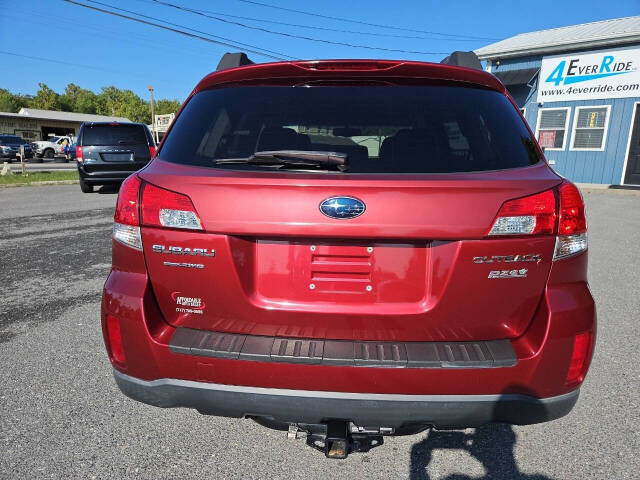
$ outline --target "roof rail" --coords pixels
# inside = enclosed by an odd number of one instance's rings
[[[455,51],[440,62],[442,64],[458,66],[476,69],[483,70],[481,63],[476,54],[472,51],[464,52],[466,51]]]
[[[244,52],[232,53],[226,52],[222,57],[219,62],[215,71],[219,71],[227,69],[241,66],[254,64],[254,62],[248,58],[248,56]]]

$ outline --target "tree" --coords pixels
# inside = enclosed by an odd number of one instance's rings
[[[62,105],[63,110],[82,113],[96,113],[97,102],[97,98],[96,94],[89,90],[82,88],[70,82],[65,89],[65,93],[59,97]]]
[[[151,123],[150,104],[132,91],[119,89],[115,86],[103,87],[101,92],[97,94],[92,91],[71,83],[67,85],[63,94],[59,94],[43,83],[39,83],[39,88],[35,96],[15,94],[5,89],[0,89],[0,111],[15,113],[22,107],[29,107],[48,110],[58,110],[82,113],[91,113],[104,115],[125,117],[135,122]],[[179,100],[160,99],[156,101],[155,114],[165,114],[175,112],[179,109],[181,104]]]
[[[60,96],[53,90],[43,83],[39,83],[39,89],[36,95],[33,99],[30,106],[37,109],[52,110],[59,110],[61,107]]]
[[[173,113],[177,112],[181,105],[180,101],[176,99],[172,100],[164,99],[156,101],[155,110],[155,114],[158,115]]]
[[[97,113],[103,115],[118,116],[127,118],[134,122],[151,123],[151,117],[149,105],[140,98],[140,97],[130,90],[121,90],[113,86],[103,87],[101,92],[98,96]]]
[[[31,97],[29,96],[18,94],[14,94],[5,89],[0,89],[0,111],[5,112],[13,113],[17,113],[21,108],[29,106],[31,101]]]

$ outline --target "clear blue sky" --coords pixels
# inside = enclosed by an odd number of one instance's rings
[[[419,52],[443,52],[428,54],[382,51],[315,42],[258,31],[200,16],[155,3],[151,0],[99,0],[103,3],[218,36],[298,58],[391,58],[439,61],[452,50],[471,50],[493,42],[478,37],[498,40],[524,32],[640,14],[639,0],[603,1],[563,0],[511,1],[410,1],[370,0],[366,1],[326,0],[319,2],[284,0],[255,0],[262,3],[334,17],[356,20],[365,24],[351,23],[272,8],[241,0],[162,0],[167,3],[210,12],[227,20],[281,32],[337,42]],[[129,89],[146,98],[146,85],[154,85],[156,98],[177,98],[182,101],[201,77],[215,69],[221,54],[235,49],[209,43],[77,6],[60,0],[0,0],[0,87],[16,92],[35,94],[41,81],[60,93],[69,81],[95,91],[110,85]],[[308,26],[363,32],[368,34],[334,32],[228,17],[221,14]],[[461,41],[442,35],[398,30],[406,29],[477,38]],[[271,59],[251,53],[250,58],[263,63]],[[94,2],[76,0],[100,8],[109,8]],[[395,30],[376,27],[366,23],[393,26]],[[421,37],[425,38],[399,38],[392,35]]]

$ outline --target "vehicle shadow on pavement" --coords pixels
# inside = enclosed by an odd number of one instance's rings
[[[434,451],[440,449],[450,449],[463,450],[469,453],[472,457],[481,462],[486,472],[484,476],[480,477],[463,474],[453,474],[441,478],[445,480],[521,479],[526,480],[552,480],[552,478],[541,474],[526,475],[520,472],[515,460],[514,449],[517,435],[510,424],[490,424],[476,429],[472,434],[464,431],[440,431],[432,430],[426,438],[412,447],[410,459],[410,480],[429,480],[430,478],[427,468],[433,457]]]

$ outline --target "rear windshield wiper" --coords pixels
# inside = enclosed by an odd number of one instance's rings
[[[234,164],[273,165],[281,165],[285,167],[325,167],[328,169],[336,169],[340,171],[344,171],[348,168],[347,154],[340,152],[312,151],[284,150],[279,150],[275,151],[259,151],[246,158],[233,158],[219,159],[214,161],[215,165]]]

